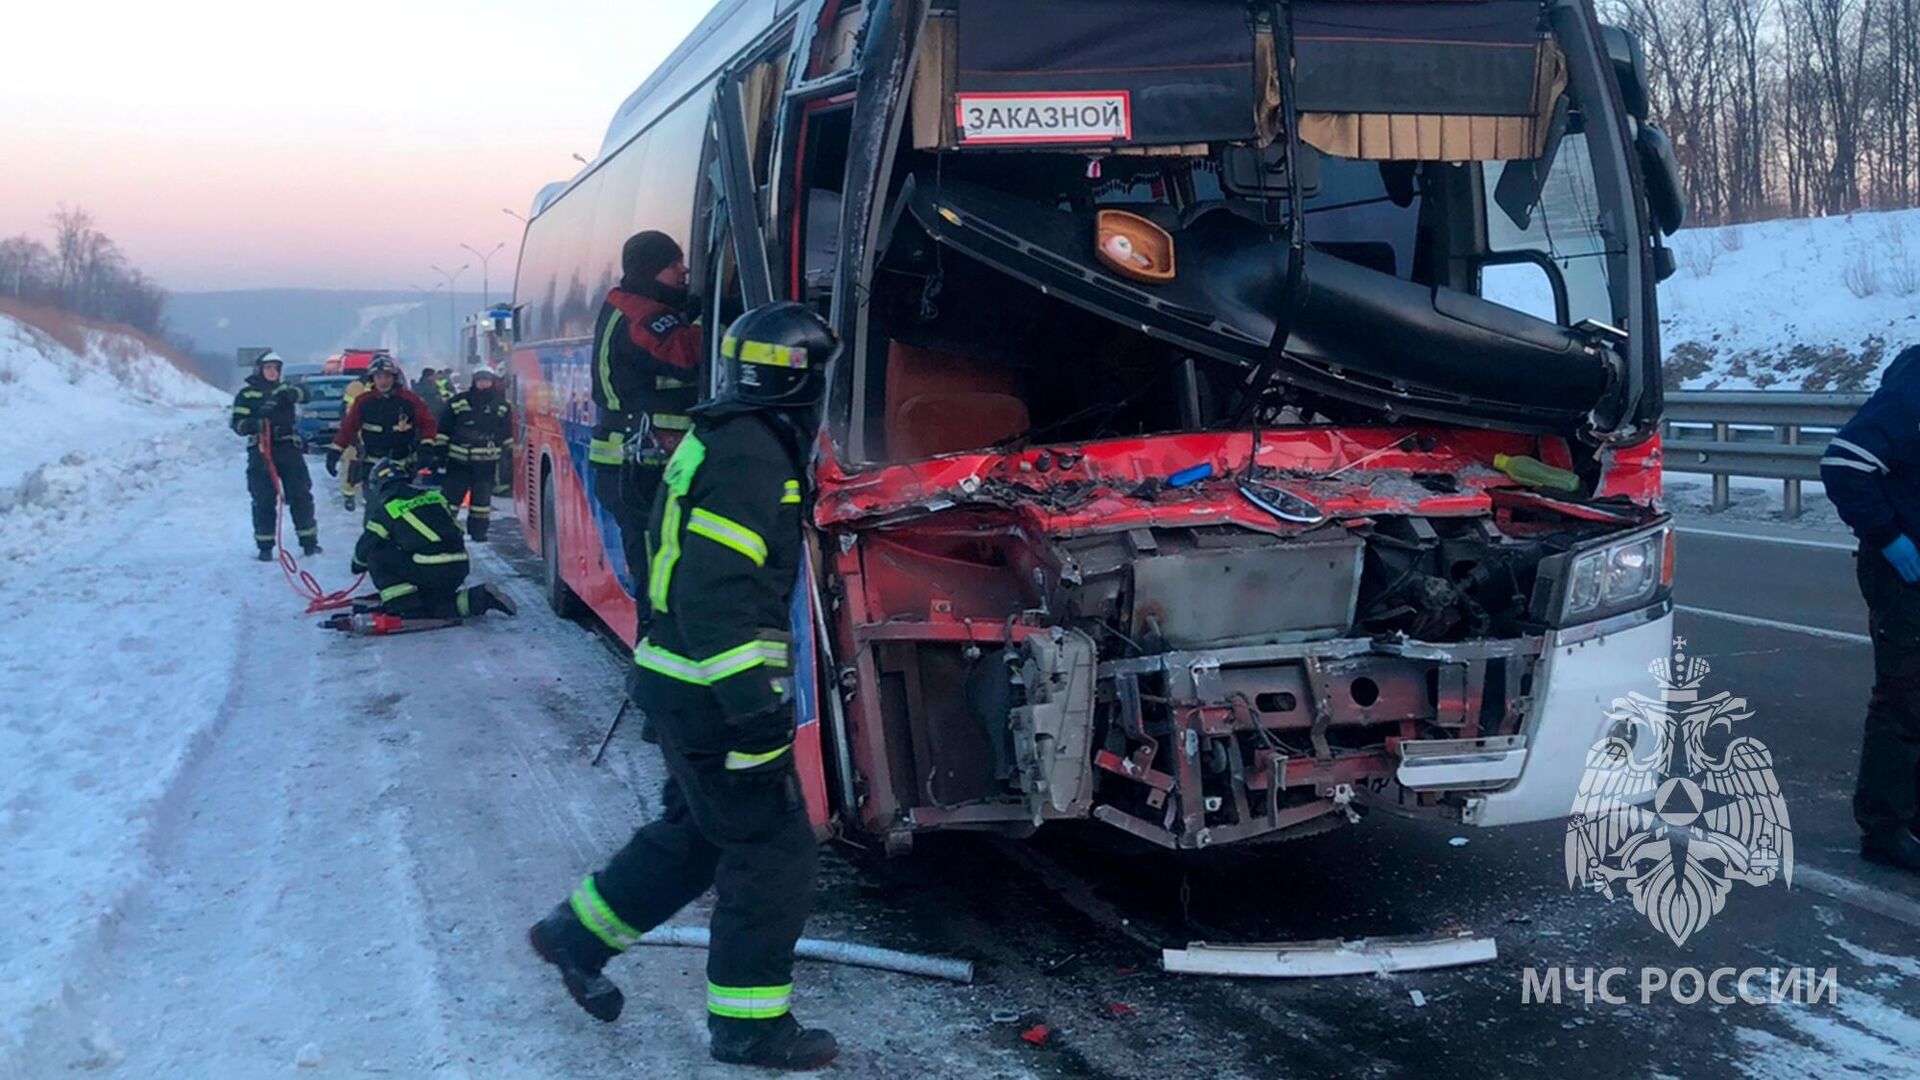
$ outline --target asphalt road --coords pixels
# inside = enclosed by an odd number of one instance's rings
[[[1561,822],[1486,831],[1373,817],[1361,824],[1278,845],[1178,856],[1130,843],[1109,828],[1050,828],[1022,846],[963,835],[922,837],[911,857],[889,859],[842,844],[829,849],[812,934],[976,959],[977,985],[951,989],[950,1054],[982,1062],[981,1076],[1002,1076],[1010,1051],[1031,1075],[1103,1077],[1542,1077],[1920,1076],[1920,880],[1860,862],[1848,804],[1872,662],[1846,538],[1825,535],[1741,536],[1742,528],[1705,520],[1685,523],[1678,539],[1677,632],[1714,665],[1708,688],[1744,695],[1756,712],[1740,729],[1769,745],[1792,818],[1796,870],[1792,885],[1736,886],[1707,927],[1677,947],[1628,904],[1568,889],[1563,872]],[[1493,937],[1498,960],[1455,970],[1303,980],[1232,980],[1163,973],[1156,947],[1190,941],[1286,942],[1459,932]],[[1807,1004],[1683,1003],[1664,990],[1641,1002],[1643,970],[1753,968],[1835,970],[1838,1000]],[[1559,1004],[1523,1002],[1524,972],[1626,968],[1619,1005],[1565,991]],[[877,997],[866,1014],[817,1017],[842,1028],[899,1023],[889,1001]],[[922,1075],[903,1056],[900,1076]]]

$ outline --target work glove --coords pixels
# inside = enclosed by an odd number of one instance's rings
[[[339,447],[330,447],[326,452],[325,467],[329,477],[338,477],[338,466],[342,455]]]
[[[1893,567],[1905,583],[1912,584],[1920,581],[1920,548],[1916,547],[1915,541],[1903,533],[1883,549],[1882,554]]]
[[[240,434],[247,436],[253,436],[258,434],[261,428],[261,421],[252,417],[239,422],[237,429]]]

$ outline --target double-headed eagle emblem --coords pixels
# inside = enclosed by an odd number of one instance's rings
[[[1711,667],[1703,658],[1686,656],[1684,638],[1675,638],[1672,657],[1655,660],[1648,668],[1662,687],[1658,700],[1634,693],[1611,702],[1609,734],[1593,745],[1567,827],[1563,854],[1568,882],[1612,898],[1624,897],[1677,944],[1683,944],[1721,910],[1736,881],[1763,887],[1778,878],[1792,886],[1792,836],[1788,811],[1773,771],[1771,752],[1756,738],[1733,735],[1734,724],[1754,715],[1746,700],[1723,692],[1703,698],[1700,688]]]

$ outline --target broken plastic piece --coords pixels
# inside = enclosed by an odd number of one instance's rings
[[[1183,949],[1163,949],[1163,965],[1168,972],[1253,977],[1317,977],[1424,970],[1488,962],[1498,958],[1494,939],[1453,935],[1433,938],[1377,938],[1348,941],[1333,940],[1299,943],[1220,945],[1196,942]]]
[[[1021,1038],[1025,1041],[1035,1046],[1043,1046],[1048,1040],[1052,1031],[1047,1024],[1037,1024],[1022,1033]]]
[[[1170,476],[1167,482],[1170,488],[1181,488],[1211,477],[1213,473],[1213,465],[1209,463],[1203,463],[1179,471]]]
[[[1577,492],[1580,488],[1580,478],[1572,472],[1548,465],[1530,456],[1518,455],[1496,454],[1493,462],[1495,469],[1526,486],[1568,492]]]

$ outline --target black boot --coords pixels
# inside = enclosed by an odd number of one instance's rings
[[[493,610],[498,610],[510,617],[517,615],[517,607],[499,586],[492,584],[487,584],[481,587],[488,601],[488,607]]]
[[[273,559],[273,546],[270,544],[259,544],[257,550],[256,560],[263,562],[271,562]]]
[[[310,557],[321,554],[323,550],[320,544],[315,540],[303,540],[301,545],[303,555]]]
[[[624,1002],[623,994],[602,972],[605,963],[616,954],[579,922],[568,903],[562,902],[546,917],[533,925],[527,934],[532,947],[542,959],[558,968],[568,992],[579,1006],[599,1021],[612,1022],[620,1015]]]
[[[353,511],[356,506],[355,496],[350,494],[344,496],[344,509],[348,511]]]
[[[709,1015],[710,1053],[716,1061],[790,1071],[810,1071],[824,1067],[837,1056],[838,1048],[836,1037],[824,1030],[804,1028],[790,1013],[771,1020],[749,1020]]]
[[[1912,872],[1920,872],[1920,838],[1910,829],[1895,826],[1874,831],[1863,835],[1861,843],[1861,856],[1868,861]]]

